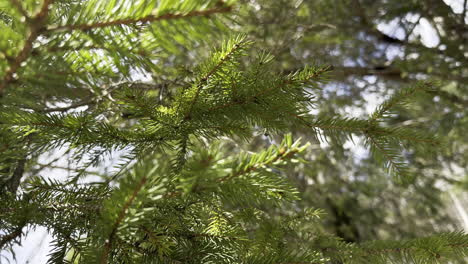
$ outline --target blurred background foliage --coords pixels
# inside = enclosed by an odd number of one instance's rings
[[[443,140],[444,145],[431,150],[406,147],[405,159],[410,162],[416,179],[411,186],[402,186],[393,182],[380,166],[373,161],[367,149],[362,147],[363,139],[358,137],[343,142],[335,139],[319,140],[305,129],[290,127],[293,135],[313,144],[305,156],[308,163],[290,167],[288,174],[300,191],[302,207],[324,208],[325,229],[349,242],[359,242],[377,239],[396,239],[422,236],[438,231],[450,231],[468,228],[466,212],[468,181],[468,67],[468,30],[467,1],[457,0],[239,0],[231,8],[222,10],[226,15],[211,19],[195,16],[189,20],[166,20],[148,27],[137,25],[126,27],[103,27],[97,35],[91,30],[74,30],[64,25],[73,18],[78,27],[111,18],[91,12],[76,19],[75,15],[82,1],[56,1],[62,14],[51,14],[49,23],[58,26],[46,29],[55,34],[39,39],[31,49],[33,59],[20,69],[21,79],[11,78],[15,89],[7,89],[1,99],[1,110],[19,108],[48,113],[72,112],[78,109],[91,112],[97,109],[113,122],[124,127],[132,122],[132,111],[126,112],[116,119],[115,90],[122,86],[140,87],[163,104],[190,81],[183,73],[190,72],[221,37],[244,32],[253,42],[252,56],[264,49],[276,57],[275,70],[279,73],[290,73],[311,65],[330,65],[333,69],[312,110],[325,116],[339,114],[356,117],[366,116],[380,103],[398,90],[419,80],[434,79],[440,86],[429,95],[417,95],[408,106],[400,108],[387,118],[387,124],[418,128],[434,133]],[[1,143],[4,160],[0,173],[10,175],[20,160],[25,175],[33,175],[54,167],[53,163],[41,164],[37,158],[44,153],[31,151],[24,143],[28,137],[18,140],[2,130]],[[1,0],[0,5],[0,48],[16,54],[23,43],[24,36],[37,29],[27,27],[17,9],[8,9],[9,1]],[[259,132],[255,139],[247,143],[240,143],[240,149],[256,151],[280,141],[279,137]],[[221,9],[232,4],[209,0],[209,5],[178,7],[188,13],[197,9]],[[149,9],[139,14],[131,13],[132,8],[121,7],[114,10],[112,18],[150,15],[154,11]],[[38,12],[37,1],[21,1],[26,13]],[[0,71],[7,71],[12,54],[1,53]],[[90,10],[100,10],[99,1],[90,1]],[[74,172],[76,168],[63,166],[63,170]],[[32,153],[33,157],[26,162],[23,157]],[[161,6],[158,15],[168,11]],[[142,6],[146,1],[137,1]],[[99,164],[93,161],[90,167]]]
[[[246,0],[241,2],[238,15],[242,29],[252,38],[256,39],[260,49],[270,50],[279,59],[278,72],[290,72],[311,64],[331,64],[334,70],[329,77],[330,81],[324,88],[323,98],[317,98],[317,110],[323,115],[343,114],[347,116],[363,116],[372,111],[374,106],[401,88],[415,81],[431,78],[438,81],[441,87],[430,96],[422,94],[411,100],[411,104],[394,112],[388,119],[388,124],[419,128],[439,135],[445,144],[429,153],[425,150],[407,148],[406,158],[414,167],[416,182],[408,188],[396,185],[389,180],[387,175],[369,158],[368,151],[349,141],[344,144],[330,140],[325,143],[316,141],[317,147],[308,153],[309,164],[292,174],[301,191],[304,204],[326,209],[327,228],[347,241],[362,241],[373,239],[412,237],[438,231],[466,228],[466,190],[468,163],[468,81],[468,50],[467,1],[366,0],[306,1],[276,1]],[[307,131],[294,130],[294,133],[314,142]],[[356,143],[360,143],[360,138],[353,138]]]

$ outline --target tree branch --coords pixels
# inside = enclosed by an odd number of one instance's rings
[[[123,25],[132,25],[138,23],[149,23],[164,20],[170,20],[186,18],[204,16],[208,16],[220,13],[226,13],[232,10],[232,6],[227,6],[225,7],[220,7],[204,10],[195,10],[184,14],[182,13],[172,13],[164,14],[159,16],[151,15],[136,19],[132,18],[122,19],[112,21],[102,22],[98,22],[91,24],[64,25],[50,28],[47,29],[48,32],[68,30],[87,30],[112,26]]]
[[[44,29],[44,25],[48,14],[49,8],[53,0],[44,0],[43,4],[39,12],[29,23],[30,32],[29,36],[26,40],[24,45],[21,51],[17,55],[11,62],[7,71],[0,83],[0,99],[2,96],[5,88],[17,78],[15,76],[22,63],[28,59],[31,52],[33,48],[33,42],[37,39]]]
[[[17,238],[17,237],[22,235],[22,231],[23,227],[24,226],[20,225],[12,232],[1,237],[0,240],[0,249],[1,249],[8,243],[13,240]]]
[[[110,252],[112,245],[114,237],[121,222],[123,221],[128,209],[131,205],[138,194],[144,186],[148,179],[145,175],[140,181],[136,187],[132,194],[127,200],[123,206],[113,226],[111,233],[110,233],[108,238],[105,243],[104,247],[104,251],[103,254],[100,259],[100,263],[105,264],[108,262],[108,256]]]
[[[13,176],[8,180],[8,184],[7,187],[11,193],[15,194],[18,188],[22,177],[24,172],[24,168],[26,163],[26,159],[25,158],[18,160],[18,161],[17,165],[13,173]]]
[[[197,101],[199,95],[202,87],[215,72],[231,57],[234,52],[240,48],[243,42],[242,42],[235,44],[231,51],[224,56],[208,73],[203,76],[200,82],[197,86],[197,89],[194,97],[190,105],[189,109],[185,115],[185,120],[189,117],[194,106]]]
[[[465,19],[467,11],[468,5],[468,0],[464,0],[464,2],[463,11],[461,15],[461,24],[465,24]]]

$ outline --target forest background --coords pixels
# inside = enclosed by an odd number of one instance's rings
[[[204,32],[194,32],[195,38],[187,41],[175,26],[163,34],[176,40],[163,48],[174,52],[160,57],[164,64],[157,75],[133,74],[133,81],[144,83],[151,82],[160,84],[161,96],[171,95],[171,87],[184,84],[185,80],[176,78],[179,71],[188,71],[224,39],[237,34],[244,34],[253,42],[252,57],[261,50],[269,51],[275,56],[274,71],[286,74],[295,72],[309,65],[328,65],[331,70],[327,77],[328,82],[322,85],[323,92],[315,99],[316,113],[361,118],[370,115],[378,105],[404,87],[413,85],[416,81],[430,79],[437,84],[437,89],[413,96],[407,105],[397,107],[387,119],[388,124],[429,131],[443,140],[443,147],[425,148],[406,147],[403,158],[411,165],[412,174],[421,176],[408,186],[396,183],[364,145],[364,139],[358,136],[344,140],[317,138],[304,128],[291,128],[292,135],[312,144],[303,158],[310,162],[301,167],[287,167],[287,174],[300,191],[301,205],[323,209],[323,228],[348,242],[361,242],[378,239],[396,239],[420,237],[438,232],[468,229],[467,198],[468,180],[467,176],[468,160],[468,81],[467,56],[468,30],[467,1],[461,0],[394,1],[350,0],[337,1],[241,0],[229,4],[230,8],[220,19],[222,25],[214,25]],[[80,94],[68,94],[57,84],[35,104],[51,112],[77,112],[97,108],[106,94],[94,98],[85,91]],[[72,164],[72,155],[66,146],[38,155],[34,164],[28,164],[26,174],[42,174],[59,180],[74,174],[82,165]],[[50,238],[40,226],[25,237],[23,246],[14,246],[18,263],[45,263]],[[114,167],[125,154],[124,150],[102,160],[98,166],[87,167],[87,171],[96,174],[85,179],[91,182],[103,175],[115,173]],[[259,132],[255,139],[238,147],[251,151],[281,142],[282,136]],[[63,101],[52,104],[46,100],[61,93]],[[27,93],[22,97],[34,101]]]

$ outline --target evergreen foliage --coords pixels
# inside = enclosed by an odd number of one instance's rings
[[[398,184],[412,185],[417,177],[402,149],[436,149],[440,144],[438,138],[429,133],[396,125],[388,121],[396,107],[406,106],[415,93],[438,91],[434,81],[420,81],[395,93],[368,117],[354,118],[328,113],[313,114],[323,94],[322,88],[330,78],[331,67],[315,65],[281,75],[276,69],[277,59],[266,51],[260,51],[249,37],[241,34],[229,37],[208,54],[194,50],[203,45],[204,37],[227,29],[235,3],[209,0],[161,1],[33,1],[2,0],[0,25],[4,33],[0,37],[1,55],[0,70],[0,143],[1,151],[0,206],[0,249],[11,249],[14,244],[21,242],[23,234],[38,226],[47,227],[54,240],[48,263],[389,263],[393,262],[434,263],[461,260],[468,255],[468,236],[462,232],[448,232],[404,240],[349,243],[324,230],[321,221],[322,211],[302,205],[300,192],[288,178],[289,168],[302,168],[316,161],[305,158],[310,146],[289,133],[290,129],[304,130],[318,140],[342,143],[357,136],[364,138],[377,163],[381,164]],[[65,148],[72,154],[76,173],[58,181],[36,173],[41,153]],[[90,181],[91,168],[102,164],[104,158],[117,152],[125,153],[121,163],[111,172]],[[250,152],[241,146],[260,134],[277,135],[283,140]],[[196,65],[186,64],[186,69],[178,68],[188,52],[196,58]],[[94,104],[83,111],[76,109],[90,104]],[[148,81],[136,76],[151,76]]]
[[[468,158],[467,146],[468,138],[466,133],[468,101],[466,57],[466,37],[468,18],[467,14],[468,6],[464,1],[347,0],[343,1],[290,1],[244,0],[239,11],[244,31],[263,48],[269,49],[281,63],[276,65],[277,71],[291,72],[318,61],[332,66],[331,81],[317,97],[316,111],[325,116],[341,115],[366,118],[374,109],[373,105],[400,91],[402,87],[412,87],[416,82],[429,79],[434,80],[438,88],[425,93],[419,92],[412,94],[407,105],[396,105],[381,125],[415,129],[438,136],[443,142],[440,148],[422,144],[415,146],[404,144],[403,157],[409,163],[414,182],[408,187],[391,182],[371,153],[348,140],[344,143],[333,139],[306,153],[306,159],[316,161],[300,169],[290,170],[290,178],[301,188],[301,204],[325,209],[326,214],[321,217],[326,229],[350,242],[362,242],[367,240],[405,238],[423,236],[435,232],[467,229],[467,221],[460,216],[466,215]],[[305,129],[295,129],[294,134],[315,145],[319,143]],[[365,142],[365,137],[352,137],[355,143]]]

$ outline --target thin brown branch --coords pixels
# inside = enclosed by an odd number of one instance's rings
[[[1,249],[8,243],[13,240],[22,235],[22,232],[23,226],[18,226],[14,231],[10,233],[5,235],[0,238],[0,249]]]
[[[112,26],[125,25],[133,25],[139,23],[149,23],[164,20],[170,20],[188,18],[192,17],[209,16],[216,14],[229,12],[233,9],[230,5],[225,7],[219,7],[203,10],[196,10],[186,13],[169,13],[157,16],[153,15],[149,15],[138,19],[133,18],[121,19],[111,21],[103,22],[98,22],[90,24],[65,25],[53,27],[46,30],[49,32],[55,31],[72,30],[87,30]]]
[[[354,132],[363,132],[368,128],[360,127],[352,127],[342,126],[326,125],[322,125],[314,124],[306,120],[301,116],[291,112],[286,112],[291,116],[292,116],[297,119],[298,119],[306,126],[312,128],[318,128],[324,130],[338,130]]]
[[[8,69],[2,79],[0,83],[0,96],[1,98],[6,87],[10,84],[15,81],[16,77],[15,76],[22,63],[26,61],[29,57],[33,48],[33,42],[37,39],[44,29],[44,25],[46,21],[49,9],[50,6],[53,0],[44,0],[43,4],[40,10],[29,23],[30,33],[28,37],[25,41],[25,43],[23,47],[16,57],[12,59]]]
[[[23,176],[26,161],[25,157],[19,160],[18,159],[17,165],[13,173],[13,175],[8,181],[8,188],[10,192],[14,194],[16,193],[20,183],[21,179]]]
[[[461,15],[461,24],[465,24],[465,20],[467,12],[468,6],[468,0],[464,0],[463,9],[463,11]]]
[[[419,79],[409,76],[405,75],[405,72],[400,69],[394,67],[390,65],[380,65],[364,67],[342,66],[336,65],[338,66],[333,66],[334,77],[346,78],[350,76],[376,76],[384,78],[389,80],[406,81],[416,81]],[[446,74],[439,72],[432,72],[431,75],[436,76],[442,79],[453,80],[459,82],[467,82],[468,78],[461,75],[450,74]],[[420,68],[422,69],[416,69],[409,73],[413,74],[427,74],[426,69]],[[291,72],[295,70],[290,70]]]
[[[341,66],[334,66],[332,71],[338,75],[347,76],[351,75],[366,76],[373,75],[389,77],[400,79],[403,73],[401,70],[390,66],[385,65],[380,66],[363,67]]]
[[[147,177],[145,175],[140,181],[135,189],[132,194],[125,203],[120,212],[114,224],[111,232],[108,238],[105,242],[103,256],[102,254],[100,263],[105,264],[108,262],[108,256],[110,252],[112,245],[113,240],[119,226],[124,219],[125,216],[127,212],[127,210],[131,205],[138,194],[144,186],[147,181]]]
[[[354,9],[357,13],[360,18],[360,23],[364,26],[366,33],[373,36],[382,42],[389,44],[402,46],[410,48],[415,48],[421,50],[428,51],[432,53],[439,54],[443,54],[443,51],[439,50],[440,49],[428,47],[420,43],[416,42],[411,42],[399,39],[395,37],[389,35],[377,29],[376,25],[368,18],[365,7],[360,0],[354,0],[352,3]]]

